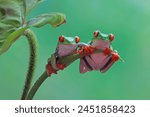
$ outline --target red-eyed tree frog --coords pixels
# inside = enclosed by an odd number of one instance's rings
[[[93,53],[89,55],[85,56],[84,57],[80,59],[80,73],[84,73],[88,71],[96,70],[100,70],[102,73],[107,71],[120,57],[116,51],[113,51],[111,44],[114,39],[114,35],[112,34],[104,34],[99,31],[95,31],[93,35],[94,35],[94,36],[93,40],[89,42],[90,45],[97,50],[102,50],[97,53]]]
[[[62,35],[62,37],[61,35],[58,39],[58,41],[55,53],[51,55],[52,56],[48,59],[48,63],[46,67],[48,75],[49,75],[50,77],[51,73],[56,73],[56,71],[61,69],[62,70],[64,69],[65,65],[61,63],[58,63],[58,59],[61,57],[65,57],[71,55],[76,54],[77,50],[82,46],[88,45],[84,43],[80,43],[80,38],[78,36],[72,37],[67,37]]]

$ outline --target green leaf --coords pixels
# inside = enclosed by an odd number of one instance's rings
[[[0,54],[1,54],[7,51],[14,41],[18,39],[28,27],[22,27],[22,23],[25,18],[26,14],[34,7],[38,4],[44,0],[0,0]]]
[[[6,24],[13,25],[15,27],[19,27],[22,21],[22,12],[21,8],[22,10],[21,2],[17,2],[20,0],[0,0],[0,22]]]
[[[26,15],[35,7],[40,3],[46,0],[24,0],[25,13]]]
[[[47,24],[50,24],[55,27],[60,25],[65,22],[66,18],[64,14],[58,13],[54,13],[44,14],[30,20],[27,24],[23,24],[25,20],[26,16],[32,8],[33,8],[41,2],[45,0],[0,0],[0,55],[8,50],[11,45],[23,34],[26,29],[32,26],[35,27],[40,27]]]
[[[48,14],[43,14],[31,19],[27,24],[29,26],[37,27],[41,27],[47,24],[50,24],[54,27],[58,26],[64,23],[65,23],[66,19],[66,16],[64,14],[60,13],[50,13]]]
[[[20,28],[20,26],[22,22],[22,12],[21,8],[22,10],[21,2],[18,0],[0,0],[0,50],[1,48],[9,34],[10,34],[15,31],[19,26]]]
[[[15,31],[9,35],[3,43],[0,49],[0,55],[8,50],[11,45],[21,36],[28,27],[26,25],[25,27],[21,27],[19,28]]]

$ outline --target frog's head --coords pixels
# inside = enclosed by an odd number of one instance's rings
[[[106,40],[110,42],[112,42],[114,39],[114,35],[112,33],[108,34],[105,34],[101,32],[98,30],[93,33],[94,39],[100,39],[98,40],[102,39],[100,40]]]
[[[80,42],[80,38],[78,36],[72,37],[66,37],[62,35],[63,36],[60,36],[58,40],[58,44],[76,44]]]
[[[90,44],[98,49],[111,48],[112,50],[112,48],[111,44],[114,39],[114,35],[110,33],[111,34],[105,34],[101,32],[98,30],[96,30],[93,34],[93,39]]]

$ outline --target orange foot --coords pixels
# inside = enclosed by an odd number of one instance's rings
[[[107,55],[111,54],[112,50],[109,48],[105,48],[103,52],[106,56]]]
[[[91,46],[83,46],[78,50],[75,52],[81,56],[79,57],[81,57],[94,53],[94,52],[96,48]]]
[[[58,69],[62,70],[66,67],[65,64],[59,63],[57,63],[56,66]]]
[[[53,70],[53,67],[52,67],[50,62],[48,62],[48,64],[46,66],[47,75],[50,76],[51,76],[52,73],[57,74],[57,72],[54,68]]]
[[[112,51],[110,48],[104,48],[106,49],[102,52],[106,55],[112,54],[110,55],[112,55],[112,59],[114,62],[120,59],[120,57],[117,52]]]

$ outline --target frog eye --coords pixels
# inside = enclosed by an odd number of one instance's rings
[[[110,34],[109,37],[110,42],[112,42],[114,39],[114,35],[112,34]]]
[[[59,42],[64,42],[64,36],[60,36],[59,38]]]
[[[99,31],[96,31],[93,33],[94,37],[98,37],[99,33]]]
[[[77,44],[80,40],[81,39],[77,36],[75,36],[75,41]]]

